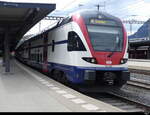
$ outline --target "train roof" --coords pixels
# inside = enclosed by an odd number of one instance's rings
[[[63,25],[63,23],[62,25],[63,20],[68,20],[64,22],[66,22],[66,23],[71,21],[71,17],[77,14],[81,15],[85,21],[85,23],[88,23],[89,19],[94,18],[109,20],[113,20],[119,23],[117,24],[121,26],[122,24],[120,19],[116,17],[105,12],[101,12],[96,10],[82,9],[83,10],[79,10],[75,12],[71,13],[67,16],[57,22],[56,22],[47,28],[40,32],[36,34],[32,35],[27,38],[25,39],[27,40],[23,40],[17,45],[16,49],[25,42],[33,38],[35,38],[35,37],[40,35],[51,30],[60,26]]]
[[[77,14],[77,13],[81,15],[84,19],[85,20],[89,20],[91,18],[96,18],[110,20],[114,20],[120,23],[122,21],[120,19],[112,15],[105,12],[101,12],[97,10],[83,9],[84,10],[80,10],[71,14],[72,15]]]

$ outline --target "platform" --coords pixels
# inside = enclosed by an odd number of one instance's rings
[[[59,83],[51,79],[35,70],[32,69],[22,64],[15,60],[11,60],[11,63],[12,69],[10,73],[4,73],[1,61],[0,62],[0,112],[123,112],[123,111],[117,108],[110,105],[84,95]]]
[[[149,71],[150,69],[150,60],[134,59],[129,59],[128,64],[129,69],[133,69],[144,70]]]

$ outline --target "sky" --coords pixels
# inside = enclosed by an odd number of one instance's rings
[[[132,19],[142,21],[147,21],[150,17],[150,0],[2,0],[0,1],[18,2],[26,2],[45,3],[56,3],[56,10],[50,14],[48,15],[57,16],[65,16],[69,14],[69,13],[77,10],[86,8],[87,9],[97,9],[96,5],[101,5],[100,10],[101,11],[106,12],[120,18],[122,20],[127,20]],[[29,34],[38,32],[42,30],[48,25],[49,25],[54,22],[52,21],[40,21],[41,25],[40,27],[38,23],[34,28],[36,29],[33,29],[29,32],[27,33]],[[130,25],[128,24],[124,24],[127,31],[128,35],[135,33],[137,30],[141,25],[137,24],[132,25],[132,33],[130,31]],[[40,29],[38,28],[41,27]]]

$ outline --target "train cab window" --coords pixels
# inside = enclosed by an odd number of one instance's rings
[[[89,34],[91,42],[92,45],[94,50],[96,51],[113,52],[121,52],[123,48],[123,32],[121,27],[113,26],[112,27],[108,26],[103,26],[91,25],[87,25],[87,27]]]
[[[67,47],[68,51],[86,51],[86,49],[80,38],[77,34],[78,33],[76,33],[72,31],[68,33],[68,46]]]

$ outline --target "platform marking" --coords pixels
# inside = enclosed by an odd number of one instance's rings
[[[37,78],[35,77],[38,81],[43,80],[41,78]]]
[[[62,96],[66,97],[64,98],[70,99],[75,98],[77,97],[71,94],[66,94]]]
[[[34,77],[34,78],[39,79],[39,77],[35,76]]]
[[[30,71],[26,68],[16,62],[16,64],[29,74],[35,78],[42,83],[42,81],[45,85],[49,87],[49,86],[51,87],[55,86],[52,84],[47,84],[49,83],[45,84],[47,81],[33,73],[33,72]]]
[[[27,69],[16,62],[16,64],[29,74],[35,78],[39,77],[38,76],[32,72]]]
[[[47,85],[50,83],[46,81],[45,81],[40,83]]]
[[[52,84],[46,84],[47,87],[54,87],[54,85]]]
[[[40,77],[35,77],[36,79],[41,80],[43,79]]]
[[[42,82],[46,82],[46,80],[42,79],[38,81]]]
[[[98,112],[108,112],[104,110],[98,110],[100,111],[95,111]]]
[[[67,92],[63,90],[59,90],[55,92],[61,94],[66,94]]]
[[[87,110],[94,111],[100,109],[98,107],[92,104],[86,104],[84,105],[80,105]]]
[[[60,88],[58,87],[51,87],[51,89],[56,90],[60,90]]]
[[[41,78],[36,78],[39,82],[43,82],[45,81]]]
[[[75,99],[71,100],[73,102],[77,104],[83,104],[87,102],[83,100],[78,98],[79,99]]]

